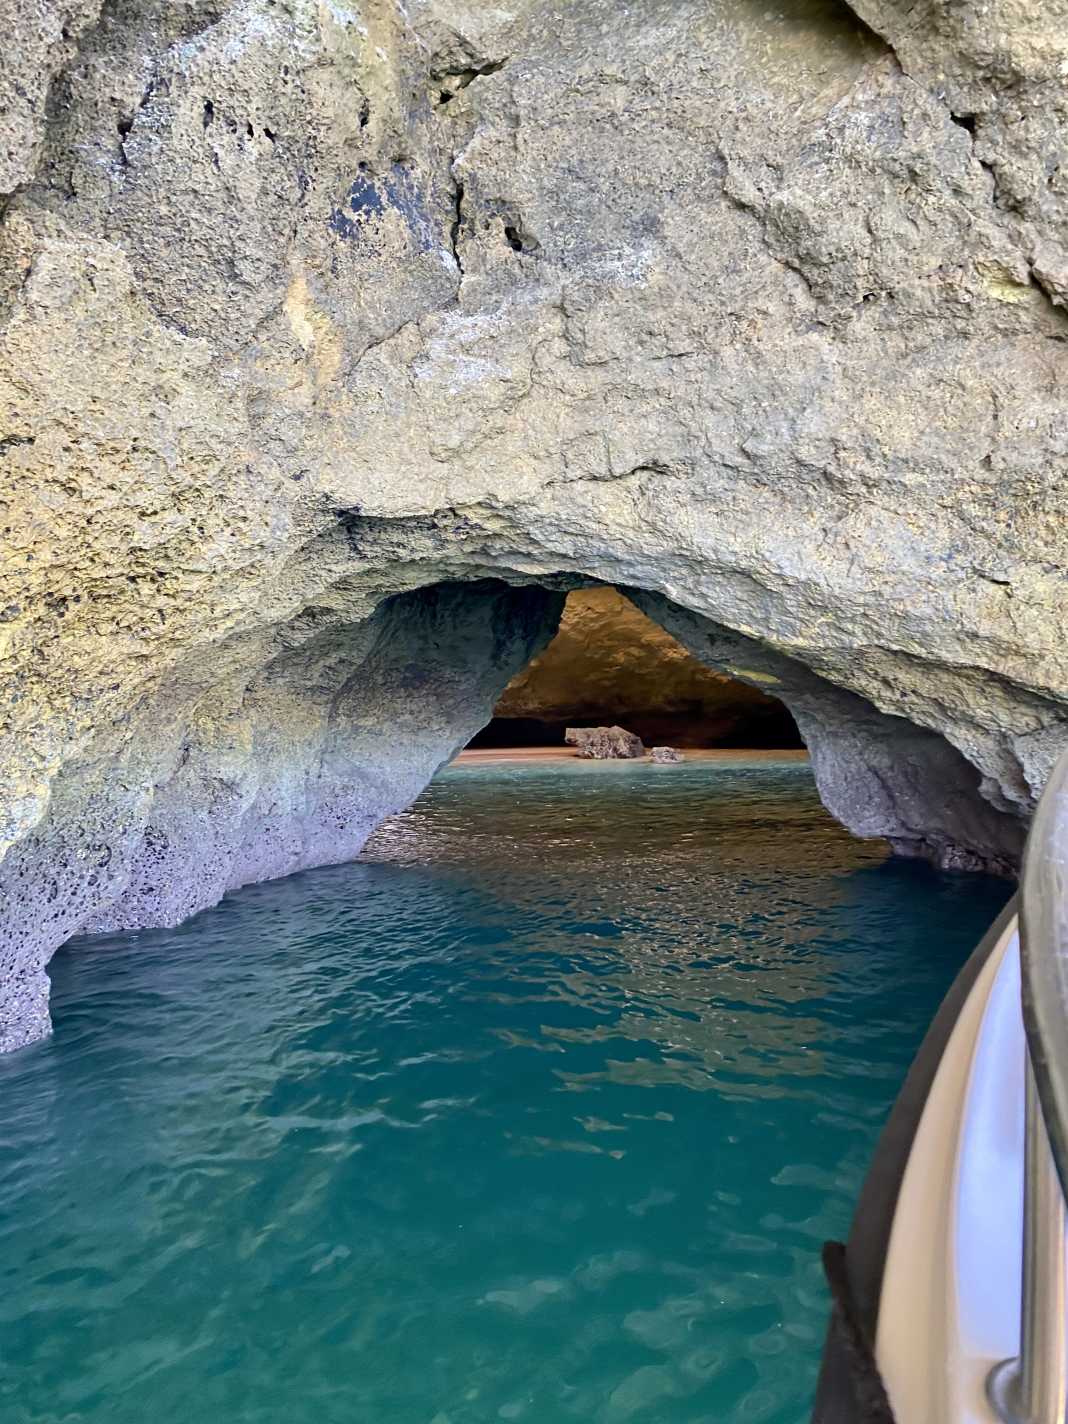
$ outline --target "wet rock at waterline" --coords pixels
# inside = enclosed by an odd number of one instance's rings
[[[639,737],[619,726],[587,728],[566,728],[565,743],[575,747],[578,756],[589,759],[635,759],[645,755],[645,749]]]
[[[483,720],[522,661],[551,634],[562,589],[593,582],[623,588],[704,663],[781,698],[802,727],[824,801],[850,828],[947,865],[1012,867],[1038,790],[1066,736],[1066,282],[1065,5],[924,11],[888,0],[846,7],[812,0],[773,9],[694,0],[469,6],[442,0],[360,5],[184,4],[45,0],[4,12],[12,102],[0,102],[0,458],[4,504],[0,637],[5,693],[0,770],[0,1044],[9,1048],[47,1031],[46,959],[64,938],[87,927],[168,924],[240,883],[353,853],[375,821],[404,801]]]
[[[654,763],[661,764],[679,763],[683,760],[682,754],[675,748],[667,746],[654,746],[650,752],[650,758]]]
[[[512,587],[500,581],[439,585],[376,601],[355,577],[324,607],[303,609],[276,637],[270,648],[224,647],[200,674],[215,690],[210,719],[153,724],[158,712],[146,706],[108,757],[97,751],[78,772],[59,780],[52,813],[36,832],[11,849],[2,869],[5,915],[0,981],[5,1015],[0,1047],[14,1048],[48,1030],[47,983],[39,944],[75,933],[174,925],[237,886],[355,857],[375,825],[410,802],[488,717],[502,686],[552,635],[564,596],[538,587]]]

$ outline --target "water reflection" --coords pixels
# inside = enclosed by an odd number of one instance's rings
[[[872,1142],[919,1036],[956,966],[1005,898],[1007,886],[888,861],[882,848],[852,841],[821,812],[803,766],[452,770],[372,841],[362,862],[248,889],[176,930],[73,944],[53,961],[56,1038],[0,1063],[0,1397],[5,1421],[187,1424],[191,1416],[256,1424],[498,1424],[734,1424],[805,1419],[825,1308],[817,1245],[843,1230]]]

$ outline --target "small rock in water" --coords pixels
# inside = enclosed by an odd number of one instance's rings
[[[651,758],[654,763],[672,763],[681,762],[683,759],[682,755],[676,748],[668,746],[656,746],[651,749]]]
[[[644,756],[644,745],[638,736],[618,726],[588,728],[566,728],[565,733],[565,742],[576,747],[578,756],[590,759],[632,759]]]

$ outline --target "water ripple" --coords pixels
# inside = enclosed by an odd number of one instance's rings
[[[194,1418],[261,1424],[755,1424],[805,1420],[826,1313],[818,1243],[843,1232],[871,1145],[924,1026],[959,962],[1005,898],[1005,886],[887,860],[881,848],[852,841],[820,811],[804,766],[487,767],[445,773],[412,810],[379,831],[360,862],[246,890],[176,930],[71,944],[53,963],[56,1037],[0,1064],[0,1411],[10,1424],[187,1424]]]

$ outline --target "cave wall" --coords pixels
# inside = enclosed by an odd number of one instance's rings
[[[614,588],[577,589],[567,595],[557,634],[543,652],[511,680],[494,710],[495,745],[507,745],[510,725],[543,744],[562,744],[565,725],[624,725],[650,745],[659,742],[694,748],[728,745],[799,747],[798,731],[781,703],[758,688],[735,680],[705,665]],[[485,744],[485,736],[474,739],[475,746]]]
[[[124,867],[151,866],[144,839],[155,802],[179,841],[180,797],[199,795],[195,759],[234,828],[227,785],[252,786],[261,755],[296,803],[306,742],[271,730],[247,696],[322,616],[348,628],[355,662],[365,658],[362,627],[388,599],[442,583],[607,584],[637,590],[749,649],[799,673],[791,704],[810,746],[823,796],[849,823],[960,865],[1010,860],[1068,725],[1066,472],[1066,8],[996,0],[981,11],[869,0],[762,5],[722,0],[522,1],[505,8],[426,0],[326,4],[300,0],[0,0],[6,57],[0,81],[0,677],[0,833],[6,1044],[44,1032],[44,960],[64,936],[88,925],[145,922],[150,894],[123,888]],[[234,880],[229,844],[207,836],[225,867],[147,879],[177,915]],[[355,824],[387,803],[327,756],[314,810],[334,776]],[[284,727],[321,725],[320,688],[290,683]],[[352,687],[344,716],[374,721],[382,756],[387,701]],[[233,830],[234,866],[286,869],[301,854],[258,857]],[[444,622],[428,641],[428,667],[460,656]],[[406,693],[411,738],[433,678]],[[397,775],[397,800],[416,788],[416,770]]]
[[[504,684],[555,632],[563,594],[485,580],[421,588],[369,605],[355,590],[327,605],[305,607],[289,622],[251,674],[242,649],[220,649],[209,686],[174,688],[165,719],[158,704],[142,710],[121,750],[109,739],[56,782],[49,814],[0,864],[0,1052],[34,1041],[49,1029],[46,959],[72,933],[173,925],[242,885],[354,857],[381,820],[406,806],[487,719]]]
[[[812,768],[823,803],[842,824],[862,838],[886,838],[898,854],[927,859],[944,868],[1012,874],[1023,848],[1024,826],[1019,817],[995,807],[982,797],[977,770],[941,735],[896,716],[884,714],[868,701],[828,682],[803,665],[761,643],[721,627],[654,594],[631,589],[631,597],[701,661],[728,674],[773,690],[789,708],[810,750]]]

